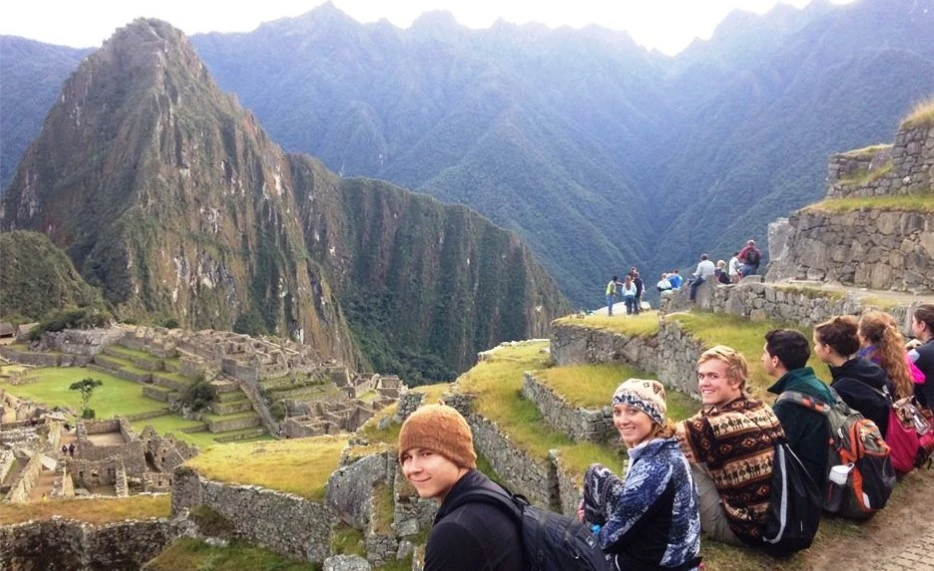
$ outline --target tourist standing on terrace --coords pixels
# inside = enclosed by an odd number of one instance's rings
[[[916,385],[915,392],[920,404],[928,409],[934,409],[934,342],[934,304],[922,304],[915,310],[912,320],[912,327],[915,337],[923,343],[909,352],[909,358],[925,376],[923,384]]]
[[[513,518],[497,506],[479,502],[458,503],[458,498],[462,498],[479,488],[503,491],[476,469],[476,458],[471,431],[467,421],[453,408],[442,404],[422,406],[409,416],[401,428],[399,439],[399,460],[403,474],[421,498],[429,498],[441,503],[426,544],[424,571],[520,571],[525,569],[521,532]]]
[[[606,300],[609,317],[613,315],[613,306],[615,303],[617,292],[617,288],[621,285],[618,280],[618,276],[614,275],[606,287]]]
[[[712,539],[728,544],[758,546],[762,544],[762,534],[769,514],[774,443],[784,435],[780,422],[768,405],[750,397],[747,387],[749,373],[747,362],[741,354],[729,347],[718,345],[702,353],[697,364],[698,389],[704,406],[696,415],[677,424],[677,436],[685,455],[690,462],[700,504],[701,529]]]
[[[598,528],[597,536],[601,547],[612,559],[617,570],[667,569],[694,570],[700,563],[700,522],[695,491],[688,463],[674,438],[675,428],[665,417],[667,408],[664,388],[658,381],[631,379],[619,385],[612,398],[613,422],[628,450],[630,464],[624,480],[619,479],[611,470],[600,464],[591,464],[584,477],[584,488],[578,518]]]

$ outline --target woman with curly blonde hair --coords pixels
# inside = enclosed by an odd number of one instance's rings
[[[912,396],[919,371],[914,367],[905,350],[905,341],[893,317],[881,311],[871,311],[863,315],[859,322],[858,336],[861,346],[858,355],[878,363],[886,373],[891,383],[890,389],[895,400]],[[920,380],[924,380],[923,373]]]

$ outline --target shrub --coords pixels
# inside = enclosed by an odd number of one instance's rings
[[[163,324],[164,327],[168,329],[175,329],[179,328],[180,325],[177,319],[173,318],[168,318],[170,319],[165,320]]]
[[[30,332],[29,337],[32,341],[40,340],[42,333],[61,331],[65,329],[86,329],[107,326],[112,317],[108,312],[92,308],[80,308],[56,312],[42,322]]]
[[[180,404],[195,412],[200,411],[208,407],[215,400],[216,394],[216,390],[214,386],[202,379],[188,387],[182,394],[179,400]]]
[[[93,419],[96,417],[96,413],[94,409],[88,408],[84,408],[86,409],[83,409],[81,414],[81,418],[86,419]]]
[[[270,411],[274,418],[278,421],[285,419],[287,412],[286,407],[280,402],[276,402],[270,407]]]

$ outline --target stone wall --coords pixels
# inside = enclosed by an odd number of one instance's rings
[[[920,127],[897,132],[893,145],[883,145],[832,155],[829,164],[827,198],[833,198],[915,194],[934,191],[934,127]]]
[[[181,532],[180,524],[164,519],[156,519],[137,521],[130,520],[101,526],[97,526],[53,516],[50,520],[28,522],[0,527],[0,570],[31,569],[50,571],[82,571],[88,569],[99,571],[123,571],[140,568],[168,546]]]
[[[768,281],[777,281],[791,278],[830,282],[850,286],[918,293],[934,293],[934,213],[869,210],[840,213],[804,209],[791,214],[787,223],[794,229],[784,256],[771,264],[767,276]]]
[[[560,513],[575,516],[582,496],[582,488],[563,465],[559,453],[555,450],[549,451],[549,459],[555,467],[558,486]],[[616,466],[609,466],[618,474],[622,473],[618,471]]]
[[[359,530],[365,529],[371,518],[371,498],[374,486],[380,482],[388,483],[388,469],[389,459],[386,453],[368,455],[347,466],[341,467],[332,474],[328,482],[326,494],[328,505],[333,508],[342,521]]]
[[[555,324],[552,329],[552,336],[550,341],[551,355],[554,362],[560,366],[596,363],[612,363],[629,365],[646,372],[654,372],[657,359],[656,353],[657,343],[654,337],[627,336],[622,334],[588,327],[565,324]]]
[[[659,352],[657,379],[670,389],[675,389],[698,399],[696,375],[697,361],[704,349],[703,343],[692,338],[682,330],[679,323],[672,321],[664,321],[658,334]]]
[[[29,498],[29,494],[36,485],[39,479],[42,468],[40,453],[35,453],[29,460],[12,485],[5,498],[6,501],[12,503],[27,503]]]
[[[18,350],[8,346],[0,345],[0,356],[14,363],[38,367],[54,367],[59,366],[61,360],[59,355]]]
[[[523,396],[534,403],[545,419],[551,426],[567,434],[570,439],[577,441],[605,442],[616,434],[612,421],[612,411],[608,406],[590,409],[571,406],[559,395],[554,392],[550,387],[527,372],[524,376],[523,385],[521,391]]]
[[[274,491],[257,486],[247,486],[227,484],[204,479],[188,467],[183,466],[175,469],[172,496],[172,506],[173,514],[179,513],[182,509],[200,505],[206,505],[229,520],[237,536],[264,546],[283,555],[319,562],[323,561],[329,554],[330,530],[338,518],[333,510],[324,503],[312,502],[296,495]]]
[[[71,355],[91,356],[99,354],[107,345],[117,343],[125,334],[125,330],[118,328],[101,328],[86,330],[66,330],[59,332],[43,333],[41,342],[44,349]]]
[[[261,420],[259,416],[255,415],[250,415],[242,417],[216,421],[208,420],[208,424],[210,432],[224,432],[240,430],[261,425]]]

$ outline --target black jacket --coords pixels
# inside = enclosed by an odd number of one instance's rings
[[[878,392],[885,390],[887,377],[883,369],[878,365],[866,359],[857,357],[849,360],[839,367],[829,367],[833,380],[830,385],[848,405],[876,424],[884,438],[887,433],[890,405],[889,399]]]
[[[487,487],[491,484],[488,478],[477,470],[471,470],[457,482],[442,502],[427,541],[424,571],[521,571],[525,568],[521,536],[517,523],[504,511],[494,506],[477,502],[466,503],[450,511],[459,496],[476,487]]]

